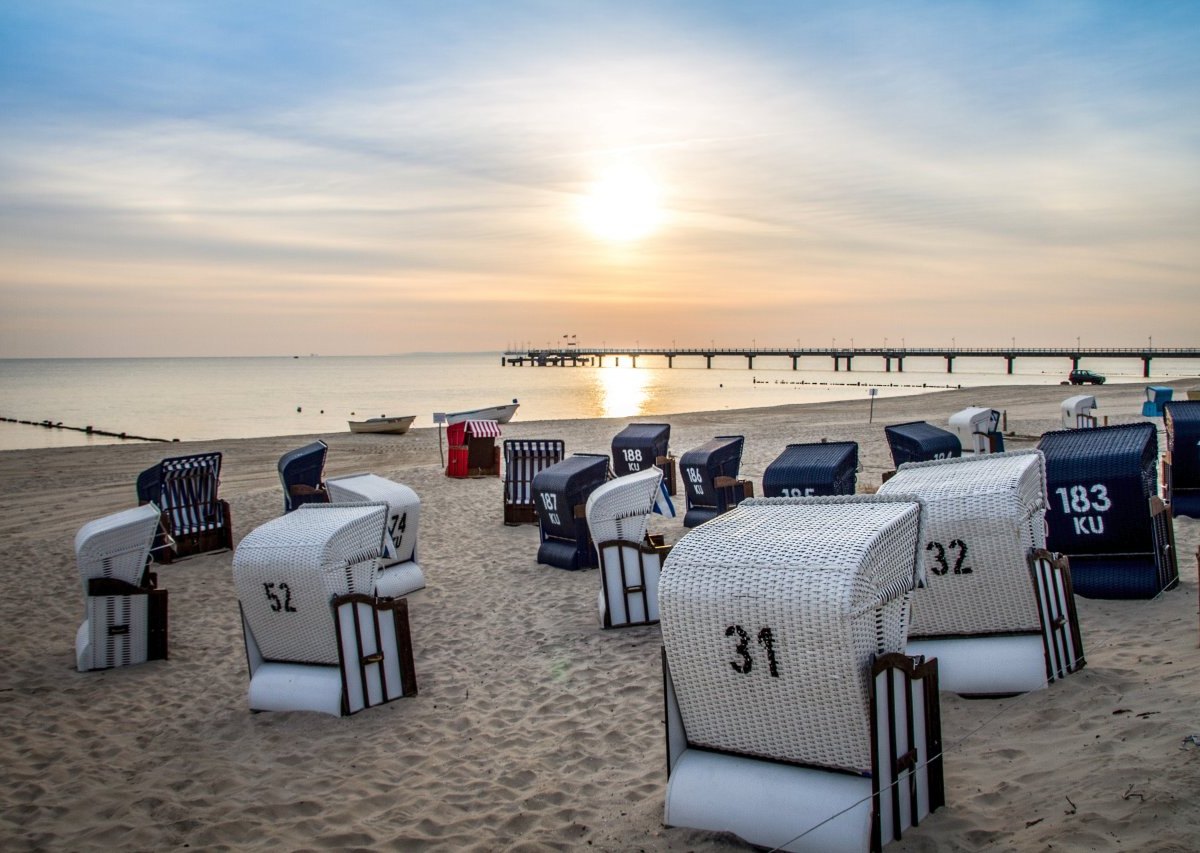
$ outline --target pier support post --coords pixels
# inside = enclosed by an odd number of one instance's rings
[[[712,361],[713,356],[706,354],[706,365],[707,369],[711,369]]]
[[[1014,368],[1015,356],[1006,356],[1007,368],[1007,374],[1012,375],[1014,372]]]
[[[885,372],[890,373],[892,369],[892,361],[890,357],[885,356]]]
[[[846,358],[846,368],[848,372],[852,371],[852,356],[847,355]]]
[[[898,372],[903,372],[903,361],[904,361],[903,357],[898,357],[897,360]]]
[[[1077,354],[1072,357],[1072,369],[1078,369],[1079,367],[1080,358]]]
[[[632,367],[636,369],[637,365],[637,357],[638,356],[634,355],[630,358],[632,358]]]
[[[673,368],[673,361],[674,355],[672,354],[668,354],[667,357],[668,362],[668,366],[669,368]]]
[[[794,355],[792,358],[792,368],[794,371],[798,369],[798,365],[799,357]]]
[[[748,364],[748,369],[753,369],[754,355],[750,354],[747,354]]]
[[[1143,366],[1143,378],[1150,378],[1150,368],[1151,356],[1142,356]]]
[[[946,372],[949,374],[953,372],[953,356],[949,355],[945,356],[946,360]]]
[[[840,358],[836,355],[833,357],[834,361],[834,368],[835,372],[840,372]]]

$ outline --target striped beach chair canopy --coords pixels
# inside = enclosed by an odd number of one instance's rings
[[[503,442],[504,478],[504,520],[506,524],[535,523],[537,519],[532,486],[535,475],[545,468],[562,461],[565,455],[565,442],[560,439],[508,439]]]
[[[154,502],[162,512],[164,532],[156,541],[153,555],[156,560],[169,563],[173,555],[180,556],[233,547],[228,503],[218,498],[222,457],[220,451],[165,459],[140,474],[136,480],[139,503]],[[175,545],[171,549],[168,537]]]

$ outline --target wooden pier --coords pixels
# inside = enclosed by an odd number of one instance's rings
[[[508,349],[501,356],[501,365],[526,366],[603,366],[606,356],[618,363],[622,357],[629,358],[635,368],[639,357],[651,356],[665,358],[669,368],[673,368],[675,358],[704,358],[706,368],[711,369],[714,357],[745,357],[748,369],[753,369],[756,358],[790,358],[793,370],[797,370],[802,356],[832,358],[834,371],[852,370],[854,358],[882,358],[886,372],[903,372],[905,358],[943,358],[947,373],[953,373],[954,361],[959,358],[1003,358],[1007,364],[1007,373],[1013,374],[1016,358],[1062,358],[1070,360],[1072,369],[1078,368],[1081,359],[1142,359],[1144,377],[1149,377],[1151,361],[1155,358],[1200,358],[1200,348],[1107,348],[1001,347],[966,348],[954,347],[886,347],[736,348],[622,348],[569,346],[562,348]]]

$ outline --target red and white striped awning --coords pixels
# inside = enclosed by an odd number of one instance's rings
[[[494,420],[467,420],[465,430],[475,437],[500,437],[501,433],[498,422]]]

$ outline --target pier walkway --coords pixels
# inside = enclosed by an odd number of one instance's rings
[[[501,357],[501,365],[530,366],[604,365],[604,358],[630,358],[635,368],[639,357],[654,356],[666,358],[668,367],[673,367],[675,358],[692,357],[705,359],[706,368],[711,368],[714,357],[731,356],[746,358],[748,369],[753,369],[755,358],[772,357],[791,358],[793,371],[797,369],[801,358],[814,356],[832,358],[835,371],[853,370],[853,358],[870,357],[883,359],[886,372],[892,372],[894,362],[897,372],[903,372],[905,358],[938,357],[945,359],[947,373],[952,373],[955,359],[968,357],[981,358],[1004,358],[1007,363],[1007,373],[1013,374],[1016,359],[1022,357],[1051,358],[1059,357],[1070,360],[1072,368],[1078,368],[1081,359],[1138,358],[1143,362],[1143,377],[1150,377],[1150,365],[1153,358],[1200,358],[1200,348],[1176,348],[1148,347],[1118,348],[988,347],[977,348],[943,347],[887,347],[735,348],[622,348],[569,346],[562,348],[507,349]]]

